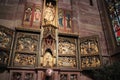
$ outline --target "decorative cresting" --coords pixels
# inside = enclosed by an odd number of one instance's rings
[[[57,54],[57,39],[58,41],[57,36],[57,28],[55,26],[51,25],[46,25],[42,27],[42,31],[43,29],[41,36],[41,53],[40,62],[40,66],[45,67],[55,67],[56,65],[56,60],[57,56],[56,58]]]
[[[44,0],[43,12],[42,25],[53,24],[51,25],[57,26],[57,21],[58,19],[57,18],[57,14],[56,16],[57,12],[57,3],[56,5],[57,1],[58,0]]]

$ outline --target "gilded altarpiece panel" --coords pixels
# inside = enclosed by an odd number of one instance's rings
[[[55,27],[51,25],[46,25],[48,26],[43,26],[44,32],[43,30],[43,35],[41,45],[41,53],[40,62],[40,66],[45,67],[55,67],[56,65],[56,60],[57,52],[55,51],[57,51],[56,47],[57,49],[56,44],[57,44],[56,41],[56,33],[57,35],[56,31],[56,27]]]
[[[11,48],[11,45],[13,37],[13,31],[7,28],[0,26],[0,48],[9,49]]]
[[[102,62],[101,61],[100,49],[99,44],[99,37],[97,36],[90,36],[88,37],[80,38],[80,49],[79,47],[80,51],[80,55],[81,65],[80,64],[81,69],[87,69],[100,67]]]
[[[13,38],[14,31],[3,26],[0,26],[0,65],[7,65],[9,61],[9,56],[11,51],[11,47]]]
[[[36,63],[36,56],[38,55],[39,41],[39,34],[30,33],[18,32],[17,31],[16,38],[16,39],[14,51],[14,61],[13,62],[14,66],[30,66],[34,67]]]
[[[77,51],[77,39],[68,37],[59,37],[58,50],[58,67],[65,68],[77,68],[77,54],[78,56]]]

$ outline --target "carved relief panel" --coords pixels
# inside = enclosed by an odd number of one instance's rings
[[[81,66],[79,66],[83,69],[87,69],[100,67],[101,65],[101,58],[100,54],[99,41],[99,37],[97,36],[90,36],[88,37],[80,38],[80,46],[79,50],[80,48],[80,52]]]
[[[21,53],[15,53],[14,64],[16,66],[30,66],[34,67],[35,65],[36,59],[36,55],[32,55],[24,53],[23,54]]]
[[[38,55],[39,41],[39,34],[33,33],[17,32],[15,42],[14,53],[13,58],[14,56],[13,65],[16,66],[28,66],[35,67],[36,61],[36,56]]]
[[[87,69],[92,68],[99,67],[101,64],[100,57],[98,56],[84,56],[86,57],[81,57],[81,67],[84,68],[89,68]]]
[[[76,52],[77,49],[76,42],[77,44],[76,39],[72,38],[66,38],[60,37],[59,40],[59,46],[58,44],[59,48],[58,51],[59,55],[74,55],[75,57],[77,50]]]
[[[0,26],[0,47],[6,49],[10,49],[11,47],[11,45],[13,37],[13,31],[9,29],[2,26]]]
[[[64,68],[66,67],[69,68],[67,67],[72,68],[77,68],[77,54],[78,56],[77,51],[77,39],[69,37],[64,37],[60,36],[59,38],[58,49],[58,66]]]
[[[59,56],[58,61],[58,66],[61,67],[74,68],[78,67],[77,66],[76,59],[75,57],[63,57]]]
[[[9,56],[11,52],[12,43],[14,31],[3,26],[0,26],[0,66],[3,65],[7,66],[9,62]]]
[[[28,53],[33,52],[39,51],[38,50],[39,36],[38,34],[25,33],[19,32],[17,33],[16,42],[16,51],[18,51],[23,52],[21,51],[26,52],[30,52]]]
[[[99,53],[99,45],[98,36],[93,36],[89,37],[85,38],[87,37],[83,38],[81,38],[80,41],[80,54],[84,56],[85,55],[98,55]]]

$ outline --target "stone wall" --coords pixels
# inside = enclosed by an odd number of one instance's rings
[[[101,20],[98,7],[97,2],[97,0],[91,0],[93,1],[93,5],[90,5],[90,4],[89,0],[78,0],[74,1],[72,0],[72,4],[73,16],[73,22],[74,32],[79,34],[80,37],[90,36],[95,35],[99,35],[100,41],[101,52],[102,56],[107,56],[109,57],[107,50],[106,42],[102,26],[101,21]]]

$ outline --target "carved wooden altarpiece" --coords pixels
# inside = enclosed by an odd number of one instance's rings
[[[20,67],[25,66],[30,66],[34,67],[36,64],[36,56],[38,55],[39,41],[39,36],[40,34],[33,33],[27,32],[19,32],[19,30],[16,34],[15,43],[14,47],[14,51],[12,52],[14,52],[13,57],[13,66],[22,66]]]
[[[80,44],[79,51],[80,49],[80,54],[81,66],[80,64],[82,70],[83,69],[87,69],[100,67],[102,63],[101,58],[100,51],[99,42],[99,38],[96,34],[95,36],[91,36],[82,38],[80,38],[79,42],[80,40],[79,46]]]

